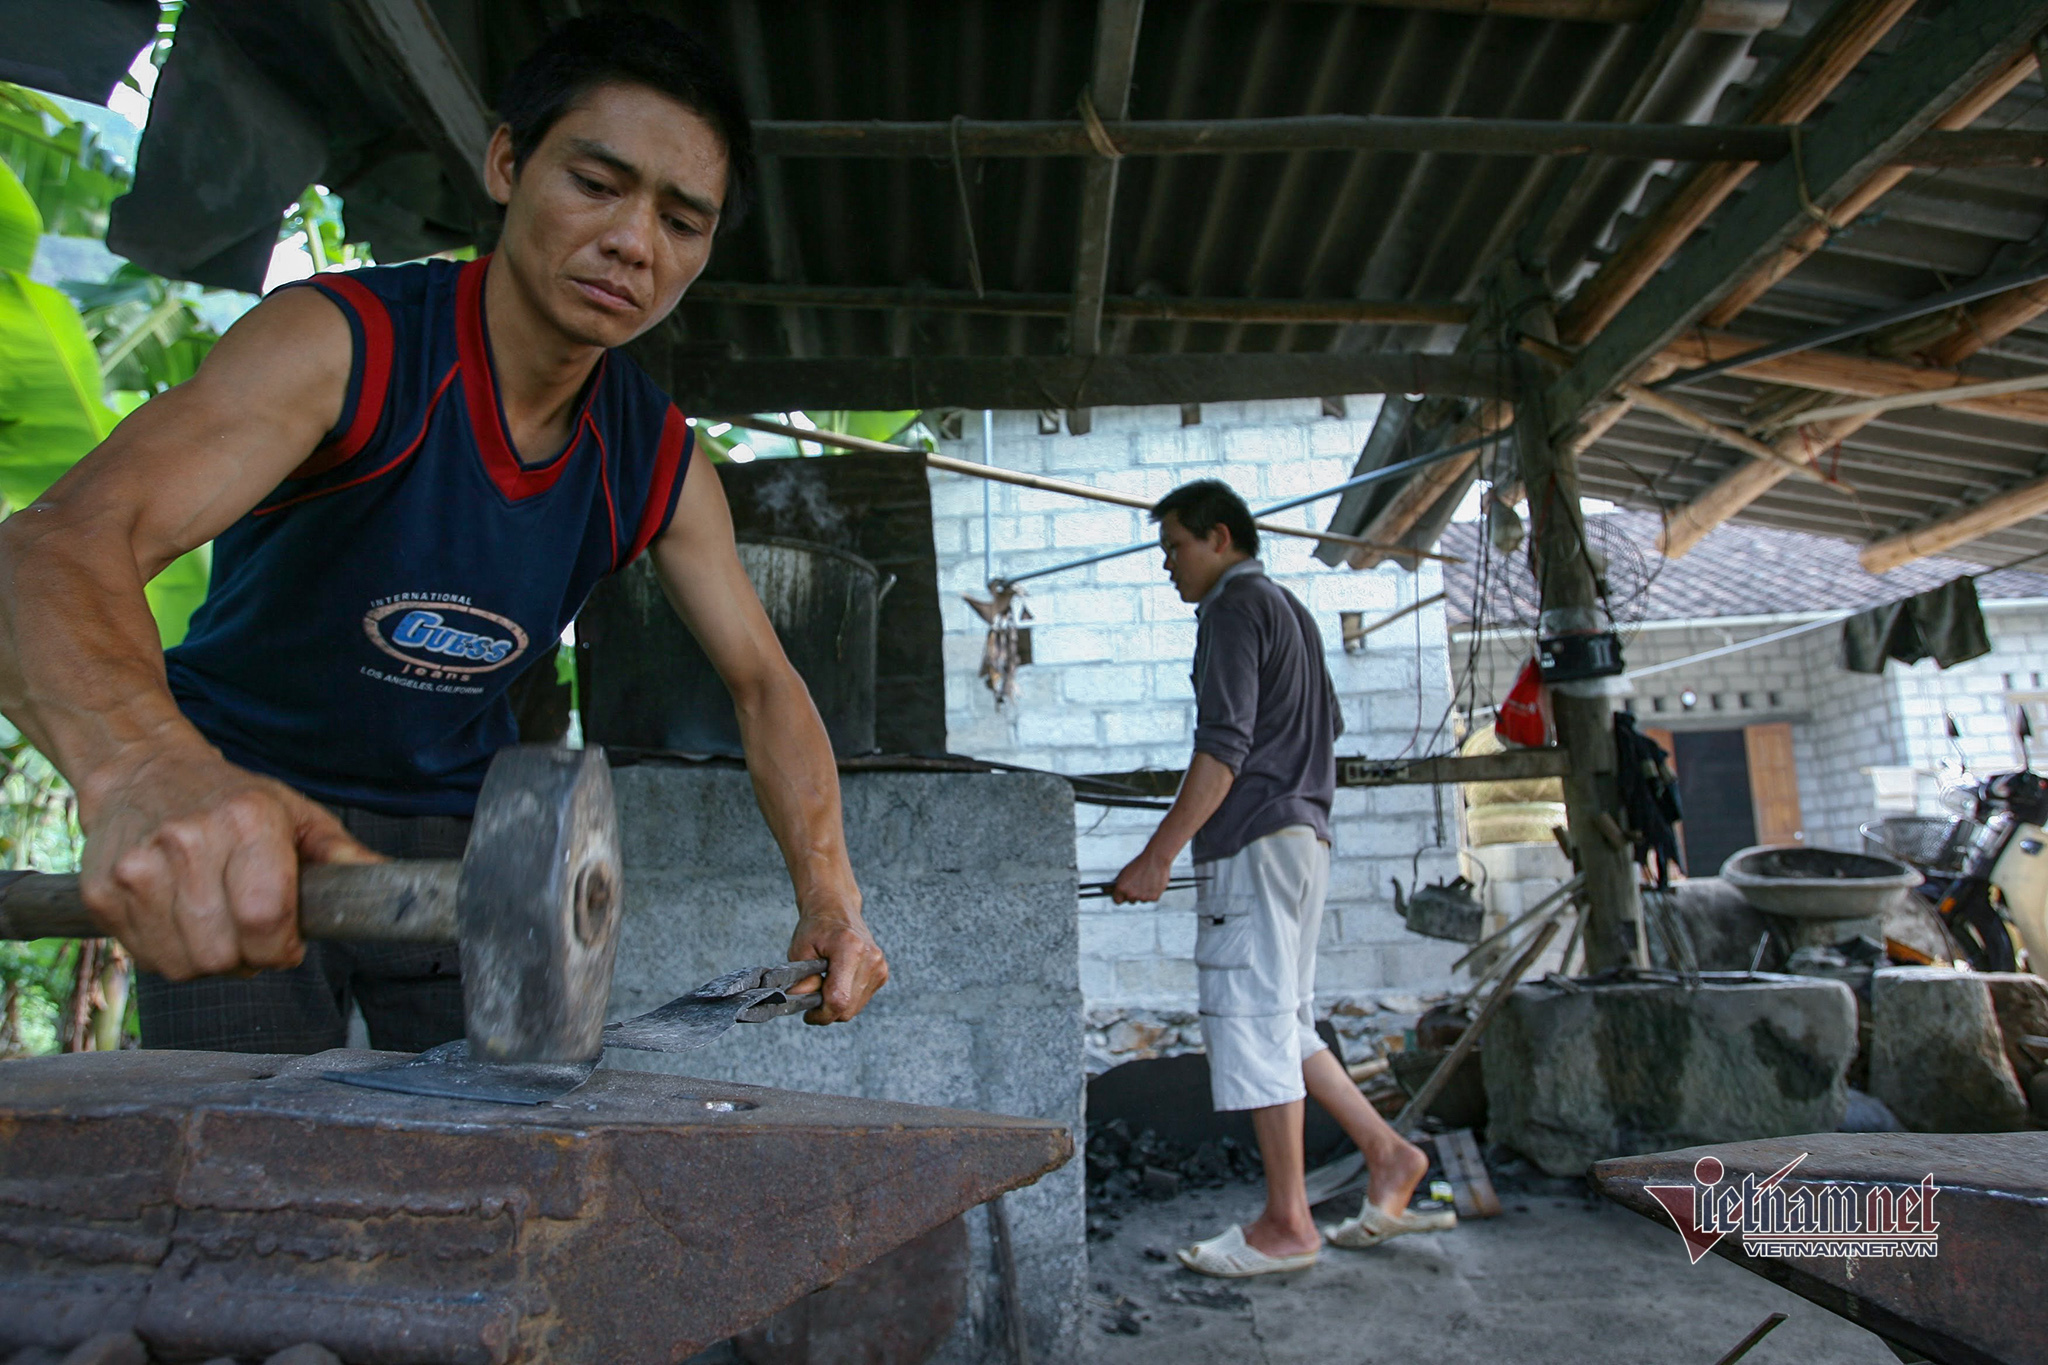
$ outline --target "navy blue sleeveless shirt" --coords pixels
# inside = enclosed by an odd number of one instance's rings
[[[317,276],[308,282],[343,310],[354,338],[353,367],[342,417],[313,456],[215,541],[208,597],[166,659],[170,690],[185,714],[230,761],[278,778],[319,800],[396,814],[469,814],[492,754],[518,739],[507,686],[559,637],[597,581],[640,555],[672,519],[693,445],[691,430],[669,399],[624,354],[606,352],[588,384],[566,448],[545,464],[522,466],[510,444],[495,384],[483,312],[484,259],[466,264],[439,262]]]

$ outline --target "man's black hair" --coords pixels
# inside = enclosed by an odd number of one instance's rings
[[[1258,533],[1250,510],[1236,492],[1220,480],[1202,479],[1177,487],[1155,504],[1150,514],[1153,521],[1160,522],[1169,513],[1173,514],[1181,526],[1197,537],[1206,537],[1219,523],[1228,529],[1234,547],[1249,556],[1258,553]]]
[[[497,101],[500,118],[510,127],[515,169],[522,168],[550,129],[590,90],[608,83],[629,83],[648,87],[701,115],[721,138],[727,154],[727,179],[719,226],[721,234],[737,226],[751,204],[755,172],[751,125],[737,84],[725,62],[692,34],[656,16],[614,9],[567,21],[552,31],[537,50],[510,74]]]

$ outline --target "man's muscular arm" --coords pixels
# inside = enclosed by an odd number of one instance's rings
[[[306,458],[340,415],[352,362],[349,329],[338,309],[311,289],[293,289],[260,304],[219,342],[193,379],[145,404],[41,498],[0,523],[0,708],[77,790],[86,837],[80,890],[97,923],[123,941],[141,966],[175,978],[295,964],[303,954],[295,925],[297,861],[372,859],[325,811],[282,785],[227,763],[184,718],[169,695],[158,636],[143,586],[181,554],[205,544],[246,512]]]
[[[652,548],[665,591],[733,695],[746,757],[759,805],[784,856],[795,890],[800,919],[788,953],[791,960],[822,958],[830,963],[822,1005],[805,1016],[812,1024],[853,1018],[888,978],[888,965],[862,920],[860,895],[845,848],[836,765],[828,737],[805,685],[788,660],[737,557],[730,513],[716,472],[708,458],[692,458],[671,526]]]

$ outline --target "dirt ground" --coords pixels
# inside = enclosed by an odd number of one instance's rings
[[[1603,1365],[1711,1365],[1773,1310],[1790,1316],[1744,1358],[1745,1365],[1897,1365],[1890,1348],[1868,1332],[1713,1255],[1691,1266],[1675,1232],[1583,1192],[1572,1181],[1541,1181],[1500,1190],[1505,1213],[1497,1219],[1467,1222],[1449,1233],[1410,1235],[1363,1253],[1325,1246],[1319,1264],[1304,1272],[1247,1281],[1214,1280],[1183,1270],[1171,1250],[1256,1215],[1260,1192],[1248,1184],[1185,1193],[1164,1202],[1122,1204],[1110,1238],[1090,1245],[1091,1288],[1083,1348],[1088,1365]]]

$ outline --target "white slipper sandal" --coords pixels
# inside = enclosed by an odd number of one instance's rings
[[[1333,1226],[1325,1226],[1322,1230],[1326,1239],[1333,1245],[1357,1250],[1377,1246],[1394,1237],[1408,1233],[1446,1231],[1457,1227],[1456,1213],[1448,1208],[1412,1208],[1397,1216],[1389,1215],[1368,1199],[1358,1215]]]
[[[1192,1271],[1217,1278],[1243,1278],[1312,1268],[1318,1258],[1317,1250],[1279,1258],[1269,1255],[1250,1245],[1244,1238],[1242,1227],[1234,1225],[1223,1234],[1176,1251],[1180,1263]]]

